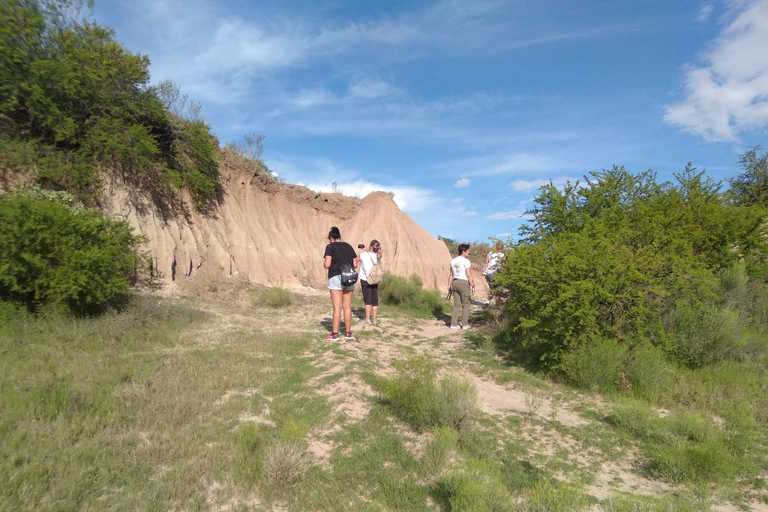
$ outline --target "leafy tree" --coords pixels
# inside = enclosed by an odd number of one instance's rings
[[[106,164],[130,173],[149,175],[157,186],[188,186],[201,204],[216,198],[218,178],[217,141],[199,115],[199,104],[191,104],[189,120],[179,117],[172,103],[163,104],[174,91],[172,86],[149,87],[149,57],[132,54],[116,41],[112,30],[78,19],[78,2],[63,0],[6,0],[0,6],[0,65],[0,111],[7,126],[0,137],[11,150],[10,156],[0,155],[0,166],[15,171],[27,170],[18,157],[19,150],[31,147],[24,143],[33,139],[39,144],[32,156],[33,169],[42,183],[50,188],[70,190],[86,200],[93,196],[96,177],[100,164]]]
[[[751,150],[742,155],[738,161],[744,171],[736,177],[729,180],[731,197],[735,203],[746,206],[757,205],[768,206],[768,153],[758,154],[760,150],[760,146],[756,146]]]
[[[653,171],[633,175],[621,166],[590,174],[583,185],[569,183],[561,191],[551,184],[543,187],[531,212],[532,222],[521,229],[523,240],[510,252],[498,281],[511,291],[507,306],[511,322],[510,340],[527,351],[529,357],[548,368],[556,368],[564,353],[601,339],[613,339],[630,345],[647,341],[664,348],[669,343],[662,319],[678,300],[711,301],[716,298],[716,272],[742,260],[757,273],[763,271],[767,246],[762,234],[763,215],[758,209],[737,207],[725,200],[721,186],[690,165],[671,182],[658,183]]]

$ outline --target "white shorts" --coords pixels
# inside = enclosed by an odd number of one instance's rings
[[[339,274],[329,279],[328,283],[328,287],[330,290],[351,291],[355,290],[355,285],[343,286],[341,280],[341,275]]]

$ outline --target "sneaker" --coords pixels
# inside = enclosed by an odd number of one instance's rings
[[[360,323],[360,325],[372,324],[372,321],[370,320],[361,320]]]
[[[464,330],[469,329],[472,327],[469,325],[463,325],[461,328]]]
[[[338,333],[332,333],[330,334],[324,338],[324,341],[339,341],[339,337]]]
[[[344,336],[346,340],[354,340],[355,338],[353,333],[351,332],[346,332]]]
[[[454,330],[458,330],[461,329],[461,326],[457,325],[454,325],[450,326],[450,329]]]

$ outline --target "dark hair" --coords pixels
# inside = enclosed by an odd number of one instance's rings
[[[376,252],[378,260],[379,258],[380,260],[382,256],[381,247],[379,241],[375,239],[373,239],[370,243],[370,248],[375,252]]]
[[[464,252],[469,250],[470,246],[470,244],[466,243],[461,243],[463,244],[459,244],[457,250],[458,250],[458,254],[459,256]]]
[[[341,235],[338,227],[333,227],[331,228],[329,232],[328,237],[335,240],[341,240]]]

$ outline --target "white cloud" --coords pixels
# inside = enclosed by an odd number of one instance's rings
[[[470,180],[466,178],[462,178],[457,181],[454,185],[456,188],[464,188],[469,186],[470,184]]]
[[[768,0],[752,0],[743,2],[734,0],[733,5],[743,8],[734,12],[734,17],[718,37],[706,55],[707,66],[689,69],[685,76],[685,99],[680,103],[668,106],[664,118],[666,122],[698,135],[711,142],[728,141],[739,141],[739,132],[768,126],[768,38]]]
[[[574,181],[569,178],[563,177],[557,177],[559,178],[548,179],[526,180],[514,180],[509,184],[515,192],[526,192],[540,189],[542,186],[549,185],[551,181],[556,187],[560,187],[564,185],[569,181]]]
[[[706,22],[711,16],[714,10],[714,4],[704,4],[700,10],[697,16],[696,21],[700,23]]]
[[[367,99],[377,98],[394,95],[399,93],[398,89],[390,84],[381,80],[372,78],[364,78],[350,85],[349,92],[352,97]]]
[[[512,211],[499,212],[486,216],[487,219],[496,220],[517,219],[522,218],[526,210],[510,210]]]
[[[465,200],[465,198],[456,198],[451,201],[455,204],[459,204]]]
[[[304,186],[318,192],[338,192],[350,197],[363,198],[373,192],[379,191],[392,192],[394,195],[393,199],[397,206],[406,213],[422,211],[434,207],[442,201],[433,190],[416,187],[390,186],[385,186],[361,180],[337,183],[334,191],[333,183],[310,183]]]

